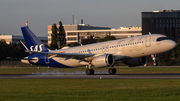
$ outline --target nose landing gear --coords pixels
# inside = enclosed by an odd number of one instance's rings
[[[157,63],[156,55],[151,55],[151,57],[153,61],[154,66],[158,66],[158,61]]]

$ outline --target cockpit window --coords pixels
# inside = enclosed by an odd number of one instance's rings
[[[168,40],[169,40],[167,37],[161,37],[157,38],[156,42],[157,41]]]

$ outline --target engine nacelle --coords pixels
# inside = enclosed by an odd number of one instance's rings
[[[136,66],[140,66],[146,64],[147,60],[147,58],[145,57],[140,57],[138,58],[133,58],[128,60],[124,62],[125,64],[130,66],[131,67]]]
[[[113,66],[114,64],[114,59],[113,55],[109,54],[104,55],[98,56],[93,59],[91,63],[94,67],[99,68],[100,67]]]

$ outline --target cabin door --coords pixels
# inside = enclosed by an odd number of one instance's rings
[[[44,58],[45,63],[48,64],[49,64],[49,57],[45,55]]]
[[[150,35],[146,37],[145,42],[146,47],[150,47],[151,45],[151,35]]]

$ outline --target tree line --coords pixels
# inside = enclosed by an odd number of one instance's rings
[[[12,57],[19,58],[23,57],[28,56],[28,53],[25,52],[20,43],[11,43],[7,44],[5,40],[1,40],[0,43],[0,61],[1,61],[8,57]]]
[[[54,23],[52,26],[51,32],[52,30],[51,39],[51,43],[49,47],[49,48],[53,50],[62,48],[62,47],[66,46],[66,44],[65,31],[61,21],[59,21],[59,27],[56,27],[58,26]]]

